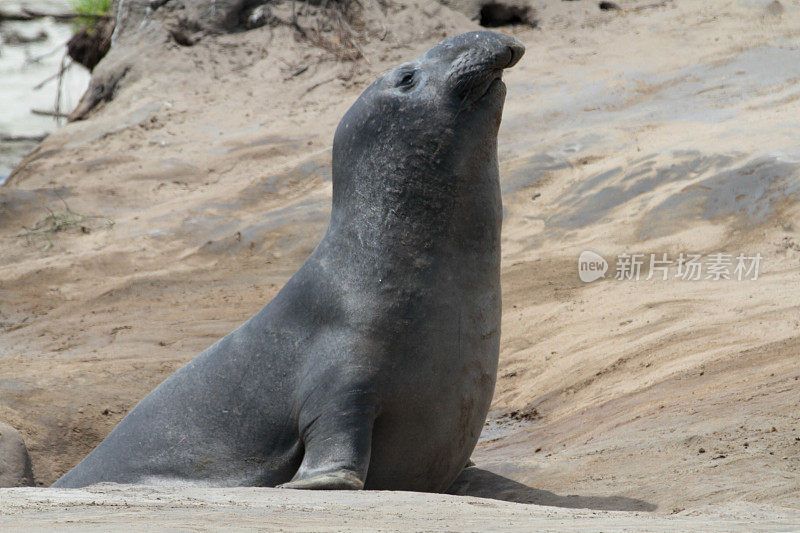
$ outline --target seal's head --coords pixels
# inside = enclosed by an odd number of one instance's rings
[[[505,96],[504,86],[501,80],[503,70],[516,64],[524,53],[524,47],[520,41],[510,35],[488,31],[478,31],[459,35],[444,41],[415,60],[401,65],[387,72],[370,89],[386,96],[380,100],[394,99],[399,106],[409,101],[418,102],[430,112],[432,107],[443,108],[448,111],[461,113],[478,108],[490,108],[499,112]]]
[[[477,31],[459,35],[445,40],[416,59],[398,66],[384,73],[364,92],[341,122],[344,129],[349,129],[348,124],[356,118],[376,117],[391,123],[389,112],[405,114],[405,122],[425,117],[430,120],[447,114],[462,115],[478,110],[489,110],[496,116],[495,127],[499,125],[499,118],[505,95],[505,87],[501,80],[503,70],[516,64],[524,53],[524,45],[516,38],[507,34],[489,31]],[[345,132],[337,130],[337,137]]]
[[[458,192],[453,185],[484,177],[487,183],[497,176],[496,139],[505,98],[505,86],[501,80],[503,70],[516,64],[524,53],[524,45],[513,36],[490,31],[478,31],[463,34],[447,39],[414,60],[400,65],[386,72],[366,89],[341,120],[335,135],[333,151],[334,218],[339,207],[362,210],[379,202],[385,204],[387,190],[402,189],[408,194],[414,187],[426,197],[452,195]]]

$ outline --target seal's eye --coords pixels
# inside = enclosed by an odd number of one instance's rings
[[[409,88],[413,86],[415,81],[415,71],[407,71],[402,74],[397,84],[397,87],[405,88]]]

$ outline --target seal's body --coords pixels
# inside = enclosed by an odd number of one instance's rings
[[[90,455],[53,486],[79,487],[98,482],[272,486],[299,488],[360,488],[435,491],[446,490],[466,463],[479,437],[493,393],[499,348],[501,199],[498,178],[496,138],[505,94],[500,72],[518,61],[525,48],[509,35],[483,31],[464,34],[444,41],[416,60],[385,73],[361,95],[338,126],[333,146],[333,205],[330,225],[320,245],[275,298],[251,319],[175,373],[140,402]]]

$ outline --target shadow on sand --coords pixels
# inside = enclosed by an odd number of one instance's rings
[[[519,503],[533,504],[578,509],[621,511],[655,511],[657,506],[642,500],[618,496],[585,496],[573,495],[561,496],[549,491],[533,488],[486,470],[474,467],[468,467],[462,472],[447,492],[448,494],[480,497]]]

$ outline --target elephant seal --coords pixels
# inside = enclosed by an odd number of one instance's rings
[[[308,489],[375,489],[442,491],[448,487],[466,464],[481,432],[493,393],[498,360],[501,305],[500,278],[501,199],[497,163],[497,135],[506,91],[500,75],[524,54],[523,44],[509,35],[480,30],[447,39],[418,58],[386,72],[362,93],[340,122],[334,137],[332,214],[325,236],[301,268],[260,312],[176,372],[142,400],[92,453],[55,483],[53,487],[79,487],[100,482],[219,486],[277,486]]]

